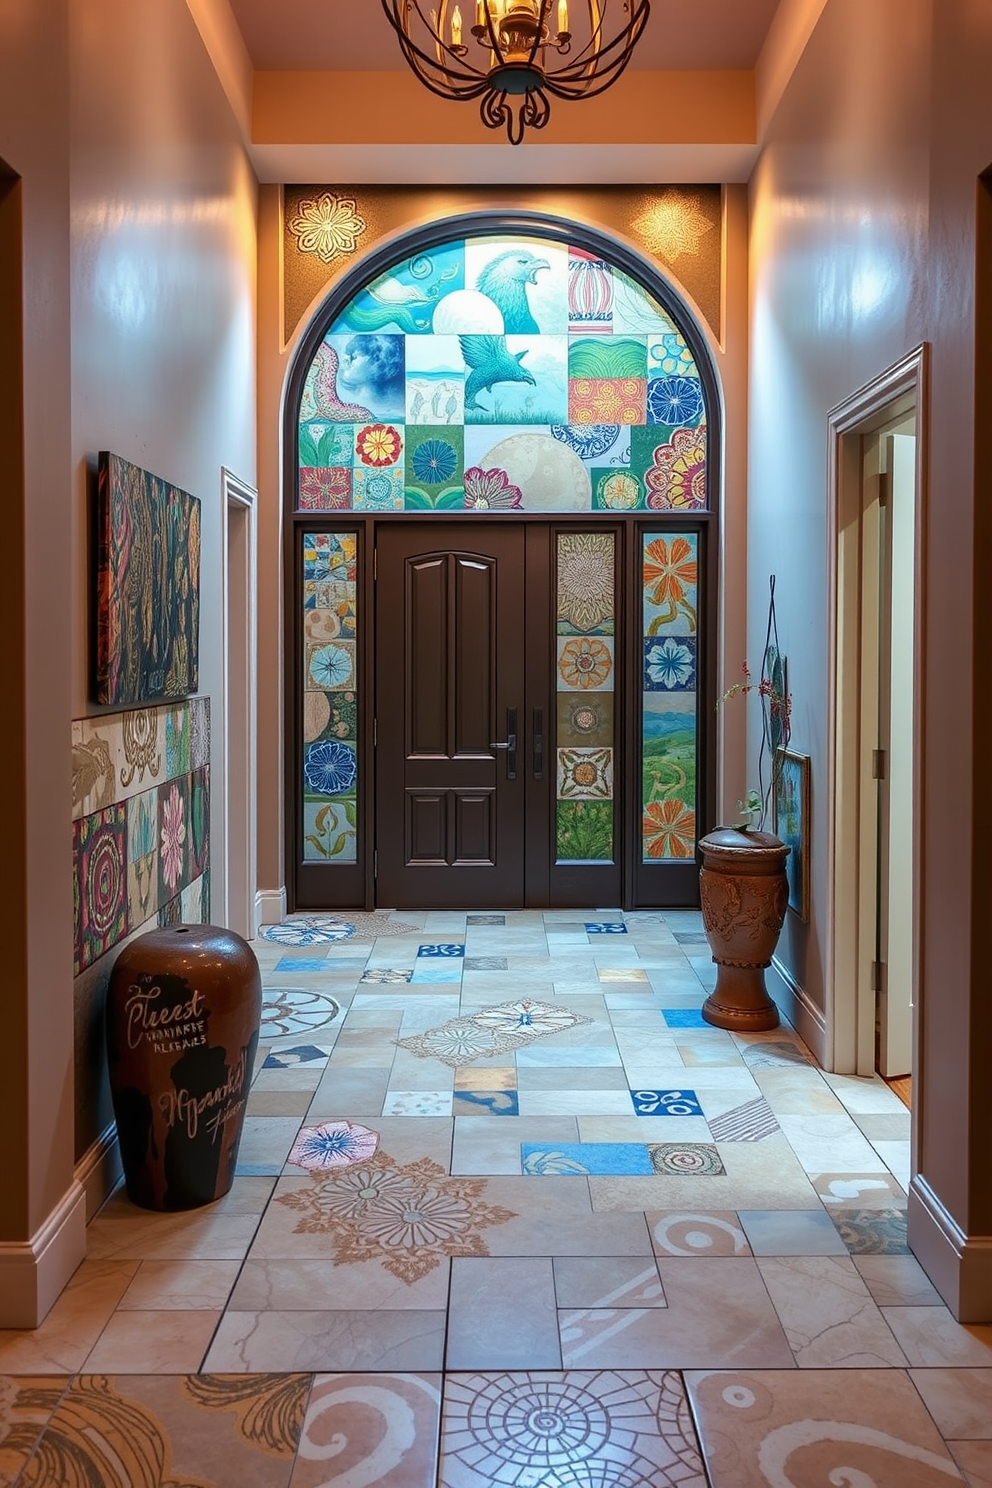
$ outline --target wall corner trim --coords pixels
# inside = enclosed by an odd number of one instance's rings
[[[87,1150],[74,1167],[74,1180],[84,1189],[86,1204],[86,1223],[91,1220],[116,1186],[123,1172],[116,1123],[112,1121]]]
[[[32,1329],[39,1326],[85,1257],[86,1241],[86,1192],[75,1178],[61,1201],[29,1240],[0,1242],[0,1328]]]
[[[923,1176],[918,1174],[912,1177],[908,1202],[908,1236],[911,1249],[955,1318],[961,1323],[987,1323],[992,1321],[992,1236],[967,1236]]]
[[[770,969],[772,983],[769,992],[782,1014],[793,1027],[813,1053],[821,1067],[826,1068],[827,1034],[825,1015],[816,1005],[788,968],[777,956],[773,956]]]
[[[256,937],[261,926],[282,923],[287,917],[287,895],[285,886],[274,889],[260,889],[255,893],[254,922]]]

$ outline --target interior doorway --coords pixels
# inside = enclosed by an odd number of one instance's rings
[[[833,1069],[899,1081],[904,1098],[913,1072],[918,974],[920,773],[917,742],[922,690],[920,630],[923,594],[921,567],[925,456],[926,352],[924,347],[831,415],[835,462],[833,482],[835,500],[834,599],[835,604],[833,898]]]

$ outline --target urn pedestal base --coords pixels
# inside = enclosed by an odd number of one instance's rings
[[[702,1008],[703,1019],[715,1026],[738,1032],[762,1032],[779,1025],[779,1014],[765,987],[764,972],[769,965],[784,921],[789,893],[784,866],[790,848],[770,834],[719,827],[700,841],[703,858],[700,880],[702,915],[712,957],[718,968],[716,987]]]

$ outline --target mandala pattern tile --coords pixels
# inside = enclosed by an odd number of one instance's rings
[[[263,990],[262,1019],[259,1037],[262,1043],[276,1039],[325,1027],[337,1017],[340,1011],[340,1004],[327,994],[300,988],[279,988]]]
[[[703,1112],[694,1090],[661,1090],[631,1089],[630,1093],[636,1115],[641,1116],[672,1117],[689,1117],[702,1116]]]
[[[454,1068],[516,1049],[546,1035],[563,1031],[593,1021],[564,1007],[521,999],[516,1001],[481,1009],[470,1017],[462,1017],[419,1035],[397,1040],[398,1046],[422,1058],[436,1058]]]
[[[715,1117],[707,1118],[711,1134],[716,1142],[757,1142],[780,1131],[779,1125],[771,1109],[763,1098],[758,1098]]]
[[[452,1102],[452,1115],[456,1117],[463,1116],[519,1116],[518,1093],[513,1089],[493,1089],[469,1090],[456,1088]]]
[[[613,533],[560,533],[557,538],[557,617],[559,634],[585,634],[612,631],[615,605],[614,553],[615,541]]]
[[[364,1488],[432,1488],[436,1478],[442,1376],[436,1374],[379,1372],[367,1374],[316,1375],[307,1405],[290,1488],[326,1488],[335,1481]]]
[[[905,1209],[848,1209],[831,1209],[830,1215],[849,1253],[853,1255],[907,1255],[911,1252],[907,1242],[907,1217]]]
[[[312,1171],[325,1171],[352,1166],[368,1161],[378,1149],[380,1140],[378,1133],[366,1127],[346,1121],[337,1121],[314,1127],[302,1127],[287,1157],[287,1163]]]
[[[128,916],[128,885],[126,807],[119,803],[75,822],[73,830],[75,866],[75,942],[74,971],[76,976],[120,941],[127,932]]]
[[[294,1232],[327,1235],[333,1244],[335,1260],[344,1265],[376,1260],[402,1281],[410,1284],[437,1268],[445,1257],[489,1255],[482,1231],[517,1218],[514,1212],[488,1202],[485,1180],[450,1177],[430,1158],[400,1166],[381,1149],[369,1163],[311,1179],[311,1185],[277,1195],[276,1201],[301,1215]]]
[[[441,1488],[522,1488],[526,1485],[572,1488],[706,1488],[706,1480],[683,1388],[677,1372],[583,1371],[448,1375],[443,1390]]]
[[[557,794],[559,800],[608,800],[613,798],[613,750],[602,748],[582,748],[578,749],[558,749],[557,754]]]
[[[261,938],[280,944],[303,946],[330,943],[349,938],[356,933],[354,926],[340,922],[328,922],[324,920],[301,918],[288,921],[281,924],[263,926],[259,932]]]
[[[691,1143],[670,1143],[666,1144],[648,1144],[655,1173],[682,1177],[713,1176],[725,1175],[726,1171],[717,1148],[711,1144]]]

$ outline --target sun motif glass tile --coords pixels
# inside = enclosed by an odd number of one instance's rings
[[[422,1058],[436,1058],[453,1068],[487,1057],[514,1050],[536,1039],[593,1021],[564,1007],[522,999],[480,1010],[471,1016],[457,1018],[424,1033],[396,1041],[398,1046]]]
[[[656,1173],[677,1176],[723,1176],[726,1170],[715,1145],[698,1143],[668,1143],[664,1144],[648,1144],[653,1166]]]
[[[630,1093],[636,1115],[641,1116],[671,1116],[675,1117],[702,1116],[703,1113],[695,1092],[691,1090],[665,1090],[631,1089]]]
[[[559,800],[580,799],[584,800],[613,799],[613,750],[604,748],[558,749],[557,795]]]
[[[336,1172],[314,1175],[310,1185],[277,1196],[275,1201],[299,1213],[295,1233],[325,1234],[332,1240],[334,1259],[341,1265],[377,1261],[407,1285],[431,1273],[445,1257],[489,1255],[482,1231],[518,1217],[514,1212],[487,1201],[487,1181],[448,1176],[438,1164],[427,1158],[402,1165],[380,1150],[370,1161]]]
[[[614,537],[612,533],[592,534],[559,533],[557,539],[557,617],[559,634],[612,633],[614,618]]]

